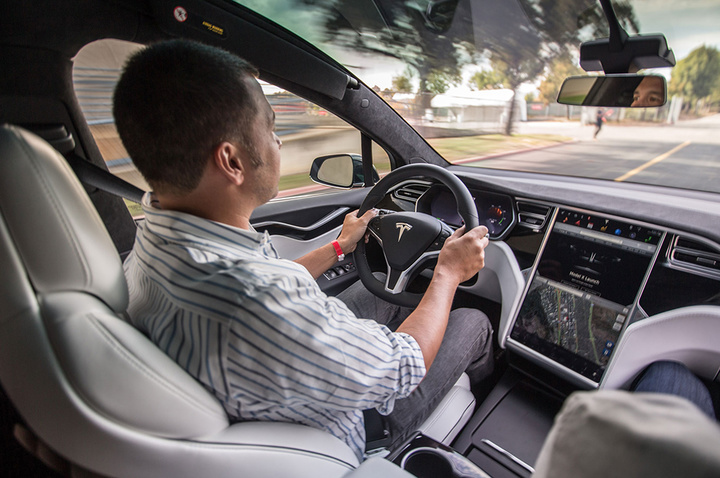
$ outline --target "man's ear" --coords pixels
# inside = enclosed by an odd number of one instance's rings
[[[223,142],[215,148],[213,152],[213,162],[220,173],[222,175],[236,185],[241,185],[244,180],[244,169],[242,161],[240,159],[240,151],[236,146],[228,142]]]

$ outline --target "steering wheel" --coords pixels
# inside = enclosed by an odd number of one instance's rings
[[[420,212],[395,212],[377,215],[368,225],[368,230],[381,246],[387,267],[387,273],[384,284],[371,271],[367,256],[367,251],[364,240],[359,241],[355,251],[356,269],[365,287],[377,296],[387,301],[401,306],[414,307],[420,302],[423,294],[413,293],[406,290],[411,277],[422,270],[429,259],[437,258],[445,241],[453,232],[450,227],[438,219]],[[439,181],[451,191],[456,200],[458,213],[465,223],[467,231],[479,225],[477,208],[471,195],[464,183],[444,168],[429,164],[410,164],[394,170],[377,183],[365,198],[358,212],[358,217],[378,204],[392,187],[410,178],[417,177],[431,178]]]

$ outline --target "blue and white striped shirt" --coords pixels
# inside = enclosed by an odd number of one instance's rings
[[[279,259],[267,235],[236,228],[183,213],[153,208],[149,194],[142,199],[146,219],[139,229],[133,250],[124,264],[130,295],[129,315],[131,322],[188,372],[213,392],[223,404],[231,419],[294,422],[325,430],[348,444],[362,460],[365,438],[362,409],[377,408],[382,413],[390,413],[396,399],[405,397],[415,389],[425,374],[423,357],[417,342],[408,334],[394,333],[370,319],[359,319],[339,300],[326,296],[306,269],[292,261]]]

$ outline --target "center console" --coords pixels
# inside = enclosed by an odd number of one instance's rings
[[[648,225],[574,209],[562,208],[556,210],[533,267],[527,276],[526,287],[513,318],[500,339],[506,348],[509,365],[499,382],[488,395],[450,449],[422,436],[416,437],[393,457],[395,462],[419,477],[429,476],[515,478],[529,478],[543,444],[566,397],[577,389],[597,389],[622,333],[629,324],[644,317],[638,302],[660,250],[666,232]]]
[[[632,319],[637,303],[658,251],[664,232],[651,227],[614,218],[567,209],[559,209],[527,286],[521,306],[506,341],[507,348],[540,364],[582,388],[596,388],[612,355],[621,332]]]

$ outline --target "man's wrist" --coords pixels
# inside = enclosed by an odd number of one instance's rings
[[[340,244],[337,240],[333,240],[331,243],[335,251],[338,261],[339,262],[343,261],[345,258],[345,254]]]

